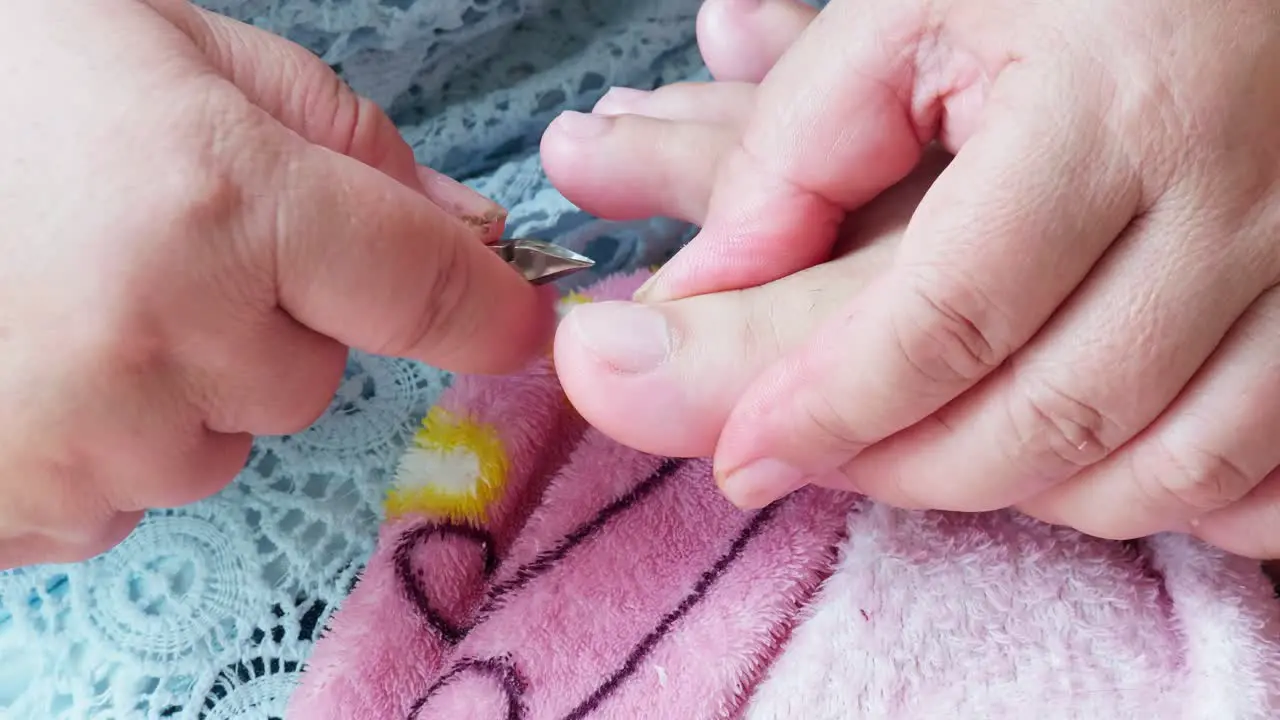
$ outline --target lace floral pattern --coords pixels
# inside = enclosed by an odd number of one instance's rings
[[[324,417],[302,434],[259,440],[243,474],[222,494],[189,508],[152,513],[128,540],[109,554],[77,566],[39,567],[0,574],[0,719],[168,718],[210,720],[279,718],[316,635],[349,590],[374,544],[385,485],[411,429],[449,381],[445,373],[410,362],[353,354],[341,387]],[[692,35],[698,0],[205,0],[203,5],[287,36],[313,50],[341,72],[357,89],[389,109],[423,162],[462,179],[512,209],[511,232],[553,238],[597,259],[597,275],[660,262],[688,235],[689,227],[669,221],[617,224],[587,218],[552,189],[541,172],[536,152],[539,133],[561,108],[588,109],[611,84],[649,87],[703,73]],[[575,276],[574,285],[595,279]]]
[[[80,566],[30,568],[0,577],[0,599],[8,616],[0,632],[0,673],[5,679],[0,701],[12,718],[262,718],[278,716],[317,630],[345,594],[373,545],[384,481],[416,419],[445,386],[443,373],[408,362],[353,354],[344,383],[321,422],[297,436],[259,441],[241,478],[219,496],[182,510],[153,512],[119,548]]]

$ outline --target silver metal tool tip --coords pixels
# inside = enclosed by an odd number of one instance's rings
[[[537,285],[546,284],[593,266],[595,262],[589,258],[560,246],[543,241],[529,238],[518,238],[501,241],[490,246],[498,256],[511,265],[531,283]]]

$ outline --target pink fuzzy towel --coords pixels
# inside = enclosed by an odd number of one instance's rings
[[[585,426],[569,407],[547,362],[513,378],[460,378],[426,419],[387,499],[388,519],[364,575],[316,649],[289,710],[298,720],[632,720],[910,718],[1280,718],[1280,606],[1257,563],[1226,556],[1183,537],[1165,536],[1134,543],[1102,542],[1011,514],[961,515],[899,511],[845,495],[810,488],[757,513],[738,512],[717,494],[706,462],[657,458],[626,449]],[[609,279],[578,300],[627,296],[642,278]]]

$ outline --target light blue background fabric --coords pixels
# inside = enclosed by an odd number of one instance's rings
[[[187,509],[153,513],[120,548],[91,562],[67,567],[42,567],[0,574],[0,717],[15,720],[107,718],[278,718],[317,633],[340,602],[375,542],[382,494],[402,447],[423,412],[448,382],[443,373],[408,362],[354,355],[340,391],[322,421],[297,436],[261,440],[242,476],[222,494]],[[693,35],[698,0],[207,0],[206,6],[287,36],[321,55],[357,88],[389,110],[424,163],[467,181],[511,209],[511,231],[555,239],[596,258],[601,273],[656,263],[669,254],[690,229],[668,220],[618,225],[588,219],[552,190],[540,171],[536,144],[545,125],[563,108],[588,109],[610,85],[648,87],[703,74]]]

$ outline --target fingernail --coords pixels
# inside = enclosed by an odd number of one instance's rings
[[[732,472],[719,483],[722,491],[729,500],[739,507],[745,509],[756,509],[764,507],[806,485],[806,476],[799,470],[779,460],[765,458],[750,463]]]
[[[659,272],[655,272],[633,293],[632,300],[635,302],[651,302],[650,296],[654,293],[658,283]]]
[[[611,124],[609,117],[573,111],[565,111],[558,116],[553,123],[560,131],[573,138],[580,139],[594,139],[609,131]]]
[[[645,100],[651,95],[650,91],[624,87],[611,87],[600,99],[593,108],[593,113],[606,115],[625,114],[635,114],[643,105]]]
[[[654,308],[639,304],[614,301],[582,305],[571,311],[566,320],[586,348],[600,360],[620,373],[637,374],[651,371],[664,362],[670,354],[671,340],[669,327],[663,314]]]
[[[491,236],[500,237],[507,214],[501,206],[461,183],[448,176],[426,167],[419,166],[417,172],[424,193],[432,202],[472,227],[486,239]]]

